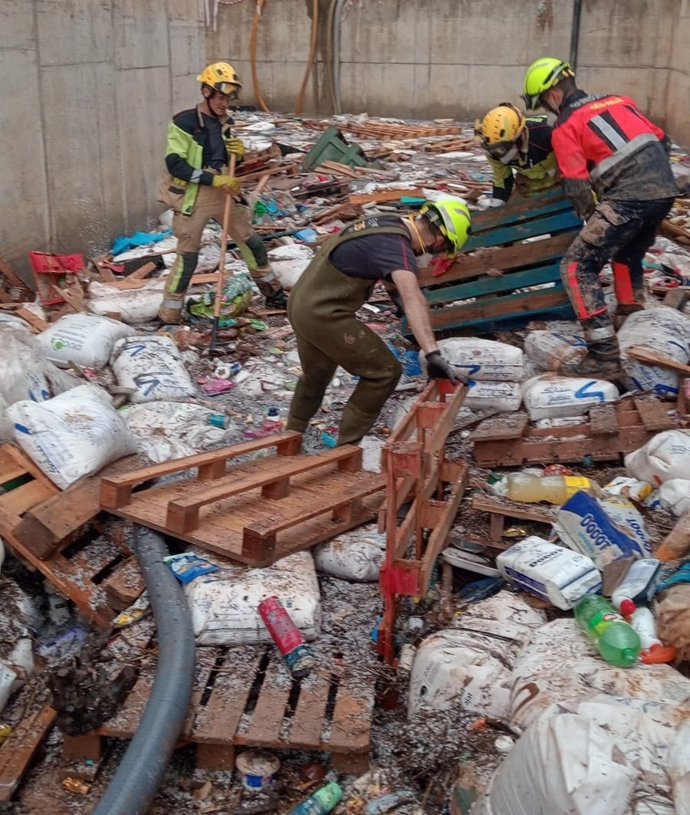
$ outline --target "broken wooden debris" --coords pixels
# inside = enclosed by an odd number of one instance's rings
[[[452,462],[445,458],[445,444],[467,392],[466,386],[454,387],[446,380],[435,380],[428,385],[389,439],[383,450],[382,463],[386,476],[386,501],[379,514],[379,529],[386,532],[386,556],[380,579],[381,588],[384,599],[384,615],[379,631],[379,650],[389,664],[393,662],[396,617],[399,596],[420,596],[426,591],[435,561],[445,545],[467,483],[467,467],[465,462]],[[409,498],[411,503],[403,519],[398,519],[398,513]]]
[[[51,706],[46,706],[33,711],[24,717],[13,729],[7,739],[0,748],[0,803],[6,803],[10,801],[24,775],[29,768],[34,757],[54,723],[57,715],[55,710]]]
[[[360,447],[345,446],[313,456],[299,453],[302,435],[291,432],[280,434],[102,479],[101,504],[104,510],[252,566],[266,566],[291,553],[303,550],[369,520],[375,515],[377,496],[384,488],[386,477],[361,470],[362,451]],[[187,474],[186,479],[133,491],[134,487],[160,476],[174,473]],[[235,458],[276,447],[276,454],[237,465]]]
[[[474,444],[473,453],[477,464],[482,467],[514,466],[529,463],[579,462],[588,457],[595,461],[613,461],[645,444],[656,433],[676,427],[676,418],[672,416],[668,405],[653,399],[634,398],[614,404],[605,404],[592,407],[589,412],[589,420],[574,426],[539,428],[531,428],[524,412],[485,419],[470,436]]]
[[[487,537],[469,533],[466,540],[491,548],[503,550],[509,548],[514,541],[504,537],[506,521],[510,519],[517,520],[526,520],[551,526],[556,518],[555,509],[543,506],[539,506],[515,502],[505,498],[477,493],[471,499],[470,507],[473,513],[485,513],[489,515],[489,525]]]
[[[8,304],[26,302],[34,299],[34,293],[30,287],[19,275],[15,273],[7,262],[0,256],[0,303],[6,303]]]

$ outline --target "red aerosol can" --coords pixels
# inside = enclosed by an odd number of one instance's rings
[[[309,674],[315,663],[315,658],[301,633],[276,595],[262,601],[258,606],[258,610],[274,642],[280,651],[292,675],[297,678],[305,677]]]

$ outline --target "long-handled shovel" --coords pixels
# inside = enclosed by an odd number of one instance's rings
[[[232,210],[233,198],[232,194],[227,194],[224,207],[218,275],[214,305],[213,321],[212,328],[210,348],[215,350],[217,339],[221,307],[225,284],[225,259],[227,251],[229,224]],[[229,171],[229,176],[233,177],[235,173],[236,155],[231,153]]]

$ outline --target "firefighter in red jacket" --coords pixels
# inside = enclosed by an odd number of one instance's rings
[[[542,58],[532,63],[525,76],[523,98],[529,111],[542,106],[558,116],[551,139],[563,180],[564,190],[580,216],[586,223],[567,251],[561,266],[562,278],[577,316],[583,328],[588,352],[586,357],[563,369],[564,373],[614,379],[622,377],[620,354],[613,321],[608,312],[599,278],[600,269],[611,259],[617,303],[616,317],[622,321],[626,315],[643,308],[644,294],[642,259],[654,241],[657,230],[669,211],[678,192],[669,161],[670,140],[663,130],[645,117],[631,98],[609,94],[593,95],[577,88],[572,67],[558,58]]]

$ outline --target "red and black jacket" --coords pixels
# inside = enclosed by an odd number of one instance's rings
[[[678,193],[668,158],[670,141],[663,130],[644,116],[633,100],[628,97],[613,95],[590,95],[580,89],[567,98],[552,132],[552,142],[567,193],[569,184],[574,188],[582,187],[582,182],[591,184],[600,200],[607,198],[622,200],[649,200],[675,197]]]

